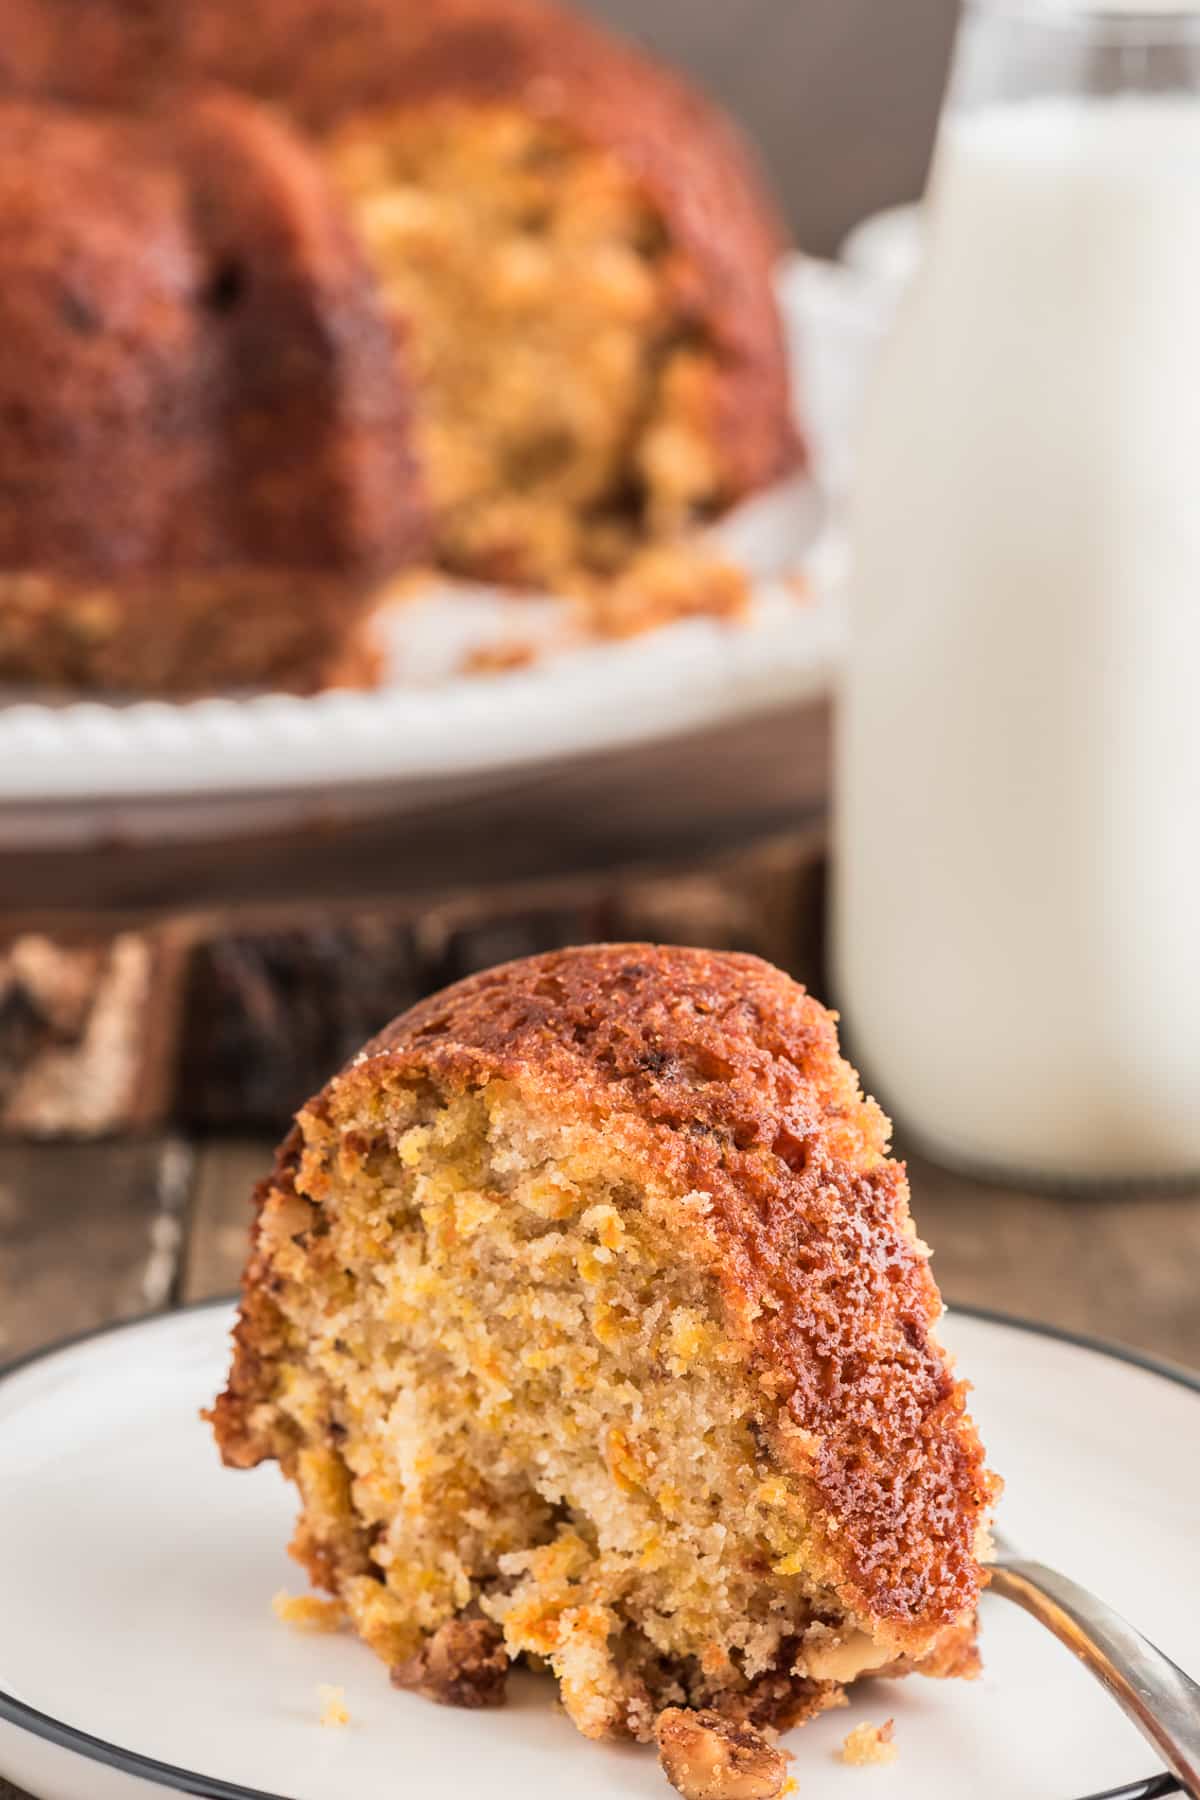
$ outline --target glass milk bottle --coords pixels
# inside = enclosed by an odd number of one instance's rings
[[[1200,1176],[1200,7],[1106,9],[1064,0],[981,0],[965,13],[934,166],[925,260],[882,361],[866,414],[852,510],[852,640],[840,719],[834,905],[835,991],[852,1051],[909,1140],[956,1164],[1077,1183]]]

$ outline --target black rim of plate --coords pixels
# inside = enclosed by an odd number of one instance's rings
[[[0,1689],[0,1719],[53,1745],[121,1773],[200,1800],[292,1800],[285,1796],[192,1772],[111,1743],[47,1715]],[[1071,1345],[1143,1370],[1200,1395],[1200,1376],[1157,1359],[1090,1336],[1020,1318],[992,1309],[948,1303],[948,1312]],[[0,1384],[32,1366],[91,1341],[158,1324],[191,1313],[226,1311],[233,1303],[231,1298],[208,1300],[116,1324],[105,1325],[70,1336],[0,1367]],[[1085,1800],[1155,1800],[1183,1791],[1174,1777],[1165,1773],[1090,1796]]]

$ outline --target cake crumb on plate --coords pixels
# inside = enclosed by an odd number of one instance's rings
[[[272,1609],[280,1621],[299,1631],[310,1633],[332,1633],[340,1630],[347,1620],[344,1609],[339,1601],[311,1594],[293,1595],[281,1589],[272,1599]]]
[[[894,1719],[888,1719],[884,1724],[878,1727],[868,1723],[859,1724],[845,1737],[839,1756],[844,1763],[854,1766],[866,1766],[891,1763],[896,1760],[898,1753],[894,1740]]]
[[[346,1726],[349,1722],[350,1715],[345,1703],[345,1691],[343,1687],[324,1684],[319,1684],[317,1691],[321,1706],[320,1722],[323,1727],[338,1728]]]

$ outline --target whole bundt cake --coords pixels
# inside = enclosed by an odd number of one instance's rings
[[[546,0],[206,0],[0,0],[0,677],[177,692],[242,681],[303,688],[366,674],[355,628],[390,577],[424,559],[471,578],[590,594],[598,610],[645,557],[795,465],[798,454],[771,272],[782,238],[744,145],[715,109],[647,57]]]
[[[499,1701],[510,1662],[548,1663],[573,1721],[588,1735],[658,1736],[668,1768],[758,1755],[740,1728],[791,1725],[838,1701],[847,1683],[870,1671],[972,1674],[986,1522],[997,1489],[936,1328],[941,1302],[909,1213],[905,1171],[886,1156],[887,1123],[839,1055],[832,1017],[784,975],[751,957],[629,944],[562,952],[494,969],[419,1005],[376,1039],[304,1109],[260,1191],[230,1384],[212,1414],[225,1461],[244,1468],[274,1457],[300,1490],[302,1509],[293,1550],[404,1686],[461,1705]]]

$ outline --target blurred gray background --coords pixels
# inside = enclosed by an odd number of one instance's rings
[[[586,0],[589,9],[691,71],[735,112],[756,139],[789,210],[799,243],[817,254],[830,253],[852,223],[878,208],[917,196],[923,183],[957,10],[957,0]]]

